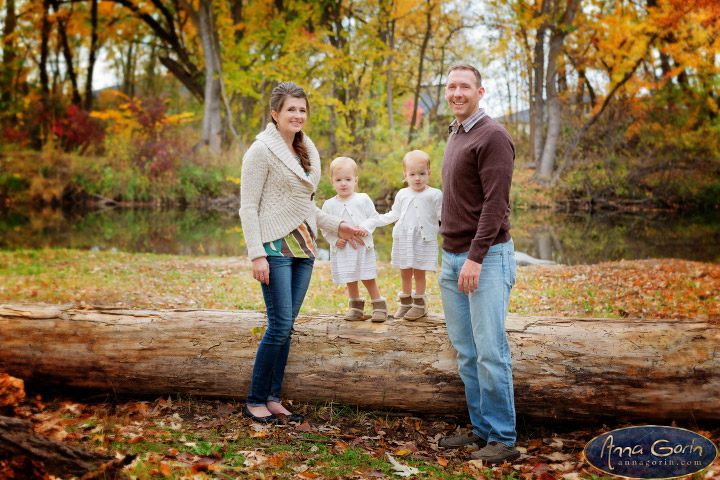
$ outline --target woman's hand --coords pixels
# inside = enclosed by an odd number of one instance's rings
[[[267,285],[269,285],[269,265],[267,261],[266,257],[258,257],[252,261],[252,268],[253,278],[258,281]]]
[[[360,229],[351,226],[345,222],[342,222],[339,227],[338,232],[338,236],[342,239],[347,241],[351,245],[353,249],[357,249],[357,245],[364,245],[364,243],[359,237]]]
[[[336,242],[336,247],[341,248],[345,248],[347,241],[342,239],[338,239]]]
[[[369,233],[366,229],[362,227],[358,227],[359,232],[358,235],[362,237],[365,237],[369,235]]]

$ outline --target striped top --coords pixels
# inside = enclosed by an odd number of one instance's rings
[[[315,238],[310,228],[305,221],[300,226],[283,238],[269,242],[263,244],[265,251],[268,256],[277,256],[301,258],[314,258],[316,255],[316,247]]]

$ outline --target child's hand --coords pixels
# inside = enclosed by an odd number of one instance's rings
[[[336,243],[336,246],[339,248],[344,248],[346,245],[347,241],[342,239],[338,239]]]
[[[369,234],[369,233],[365,228],[361,227],[357,227],[359,231],[358,234],[359,236],[364,237],[368,236]]]

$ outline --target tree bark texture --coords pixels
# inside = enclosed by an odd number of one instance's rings
[[[516,408],[518,415],[550,421],[629,420],[649,422],[718,420],[717,403],[720,393],[720,325],[696,320],[598,319],[509,316],[506,325],[512,353]],[[56,384],[129,394],[158,395],[181,393],[242,399],[247,395],[258,341],[257,330],[266,324],[264,311],[83,309],[70,305],[0,304],[0,370],[32,384]],[[437,414],[466,414],[464,387],[458,376],[454,350],[448,338],[443,317],[433,316],[414,322],[393,320],[382,324],[344,321],[337,316],[316,314],[297,318],[282,395],[301,402],[335,401],[373,409],[390,409]]]
[[[113,458],[98,453],[92,452],[82,447],[58,442],[46,436],[34,434],[31,422],[17,418],[0,416],[0,450],[10,453],[15,456],[25,456],[32,459],[41,461],[48,472],[57,476],[79,476],[100,469],[104,464],[113,463]]]

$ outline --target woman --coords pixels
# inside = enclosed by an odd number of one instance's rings
[[[268,326],[257,351],[251,383],[251,388],[243,413],[255,421],[266,423],[279,423],[281,413],[290,421],[301,422],[302,416],[290,413],[281,403],[279,396],[289,351],[293,325],[305,296],[310,281],[315,255],[315,240],[318,227],[337,232],[341,238],[349,240],[354,249],[358,231],[337,217],[325,214],[315,206],[313,199],[321,174],[319,154],[313,143],[302,130],[307,119],[309,104],[304,90],[290,81],[279,85],[273,90],[270,101],[272,123],[258,135],[243,159],[241,178],[241,202],[240,215],[249,257],[252,261],[252,277],[261,283],[268,319]]]

